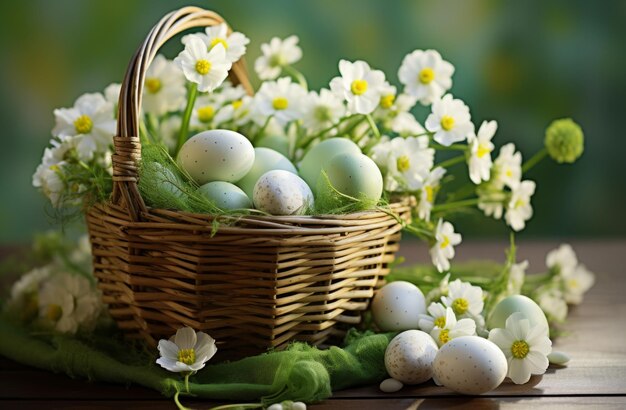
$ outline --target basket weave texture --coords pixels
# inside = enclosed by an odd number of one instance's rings
[[[154,346],[160,338],[169,338],[179,327],[186,326],[207,332],[216,339],[221,349],[236,349],[240,355],[281,347],[292,339],[318,344],[342,332],[342,324],[357,325],[376,288],[381,286],[399,246],[401,226],[396,217],[380,210],[341,215],[323,216],[242,217],[234,221],[222,220],[217,233],[212,232],[214,216],[147,207],[138,191],[138,165],[141,155],[138,127],[142,90],[145,72],[161,45],[171,37],[189,28],[210,26],[222,23],[223,19],[215,13],[194,7],[186,7],[167,15],[155,26],[131,60],[120,92],[117,135],[114,139],[113,172],[114,190],[110,201],[89,207],[86,218],[92,245],[95,275],[110,313],[120,327],[129,337],[140,338]],[[244,64],[241,60],[231,69],[231,80],[251,91]],[[408,222],[412,203],[406,200],[390,205],[390,211]]]

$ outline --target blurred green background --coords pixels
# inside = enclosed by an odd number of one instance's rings
[[[274,36],[299,35],[305,58],[296,67],[305,72],[312,87],[324,87],[337,72],[336,64],[340,58],[367,60],[373,66],[384,70],[391,81],[397,84],[397,69],[404,55],[417,48],[434,48],[457,67],[452,92],[470,105],[475,125],[486,119],[496,119],[500,125],[495,139],[497,146],[513,140],[527,159],[542,146],[544,129],[552,119],[571,116],[582,125],[586,136],[586,152],[574,166],[560,166],[545,160],[527,176],[539,182],[534,200],[535,216],[523,233],[524,237],[623,236],[626,232],[623,208],[626,204],[626,137],[623,130],[626,113],[626,1],[428,1],[334,0],[296,1],[289,0],[169,1],[141,0],[28,0],[0,2],[0,36],[2,54],[0,68],[0,119],[3,136],[0,151],[0,243],[28,241],[33,232],[50,227],[52,222],[42,196],[31,185],[31,176],[48,141],[54,122],[52,109],[70,106],[83,92],[100,91],[111,82],[120,82],[130,57],[154,23],[167,11],[191,3],[218,11],[237,29],[252,39],[248,55],[249,63],[259,55],[259,45]],[[463,217],[454,220],[466,238],[504,235],[507,229],[501,222]],[[171,58],[179,51],[179,45],[172,43],[164,51]],[[424,121],[426,112],[419,111],[418,119]]]

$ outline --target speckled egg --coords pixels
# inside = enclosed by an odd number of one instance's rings
[[[549,336],[549,329],[548,322],[544,313],[537,303],[525,296],[521,295],[512,295],[501,300],[493,309],[487,320],[487,325],[489,329],[500,328],[505,328],[505,324],[508,317],[513,313],[520,312],[524,314],[532,326],[541,325],[545,326],[547,330],[546,336]]]
[[[256,183],[261,176],[267,172],[273,170],[285,170],[297,175],[297,171],[294,165],[282,154],[272,149],[266,148],[255,148],[255,156],[253,165],[250,171],[236,184],[250,197],[252,197]]]
[[[474,395],[486,393],[498,387],[506,376],[508,368],[506,357],[498,346],[486,339],[476,336],[462,336],[449,341],[440,348],[433,363],[433,378],[440,384],[458,393]]]
[[[284,135],[271,134],[260,138],[256,144],[257,147],[263,147],[275,150],[276,151],[287,157],[289,156],[289,141],[288,137]]]
[[[430,379],[433,373],[433,362],[436,356],[438,350],[437,345],[429,334],[419,330],[409,330],[401,333],[392,339],[387,348],[384,357],[386,370],[391,377],[405,384],[417,384],[422,383]]]
[[[395,281],[384,286],[377,291],[372,301],[371,308],[373,319],[376,324],[381,331],[396,331],[414,329],[418,328],[420,314],[426,314],[426,308],[424,295],[418,287],[408,282],[402,281]]]
[[[243,190],[231,183],[220,181],[214,181],[203,185],[198,188],[198,192],[213,202],[218,207],[223,210],[247,209],[252,207],[252,202]]]
[[[383,180],[381,172],[375,162],[367,156],[359,153],[345,153],[336,155],[332,158],[324,168],[327,174],[329,181],[335,189],[342,193],[355,198],[364,198],[376,202],[380,199],[383,191]]]
[[[314,200],[311,190],[308,186],[305,181],[293,173],[283,170],[272,170],[262,175],[257,182],[254,188],[253,201],[256,208],[273,215],[288,215],[301,214],[305,212],[307,208],[313,206]]]
[[[201,132],[190,138],[182,147],[178,155],[178,163],[200,186],[213,181],[237,182],[247,174],[253,166],[255,153],[252,145],[246,137],[234,131],[220,129]]]
[[[361,154],[360,148],[353,142],[346,138],[330,138],[319,143],[311,148],[305,155],[299,165],[299,170],[302,177],[309,185],[312,189],[317,190],[317,182],[322,170],[335,155],[346,153]]]

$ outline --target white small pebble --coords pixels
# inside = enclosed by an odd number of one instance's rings
[[[271,405],[265,410],[283,410],[283,407],[281,403],[275,403]]]
[[[291,410],[306,410],[307,407],[305,403],[301,402],[293,402],[291,406]]]
[[[382,392],[389,393],[397,392],[403,388],[403,383],[397,380],[392,378],[389,378],[383,381],[382,381],[380,385],[380,389]]]
[[[558,351],[552,351],[547,357],[550,363],[553,364],[559,365],[563,366],[570,362],[570,358],[566,353]]]

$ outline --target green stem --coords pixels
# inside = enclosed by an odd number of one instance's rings
[[[283,72],[284,72],[289,75],[297,81],[304,89],[308,91],[308,85],[306,79],[302,73],[296,69],[291,66],[287,65],[282,67]]]
[[[189,90],[187,104],[183,115],[181,127],[179,134],[176,148],[174,154],[175,158],[183,145],[186,141],[189,127],[190,120],[197,95],[197,83],[191,83]]]
[[[522,169],[522,173],[526,173],[527,172],[547,156],[548,153],[546,148],[545,147],[536,153],[536,154],[523,164]]]
[[[459,163],[465,162],[466,158],[464,153],[463,155],[458,156],[447,160],[440,163],[435,166],[445,168],[450,167]]]
[[[453,144],[449,146],[446,146],[433,142],[430,145],[430,147],[435,149],[438,150],[458,150],[465,151],[469,148],[465,145],[461,144]]]
[[[373,133],[377,140],[380,140],[381,136],[380,132],[373,119],[370,114],[366,114],[365,117]]]
[[[264,133],[270,122],[273,115],[269,115],[266,120],[260,129],[257,131],[252,139],[252,142],[258,141],[259,138],[263,137]]]
[[[479,198],[474,198],[470,199],[464,200],[444,204],[436,205],[432,208],[432,212],[437,212],[442,211],[471,206],[477,205],[480,201]]]
[[[174,401],[176,405],[179,410],[190,410],[182,404],[179,399],[180,392],[181,391],[177,390],[174,396]]]
[[[316,139],[321,137],[327,133],[338,127],[342,124],[349,120],[354,118],[354,115],[350,115],[342,118],[336,123],[322,130],[315,134],[313,134],[307,137],[302,139],[298,144],[298,148],[306,149],[309,144]],[[363,121],[363,119],[359,119],[346,130],[346,133],[350,131]]]

